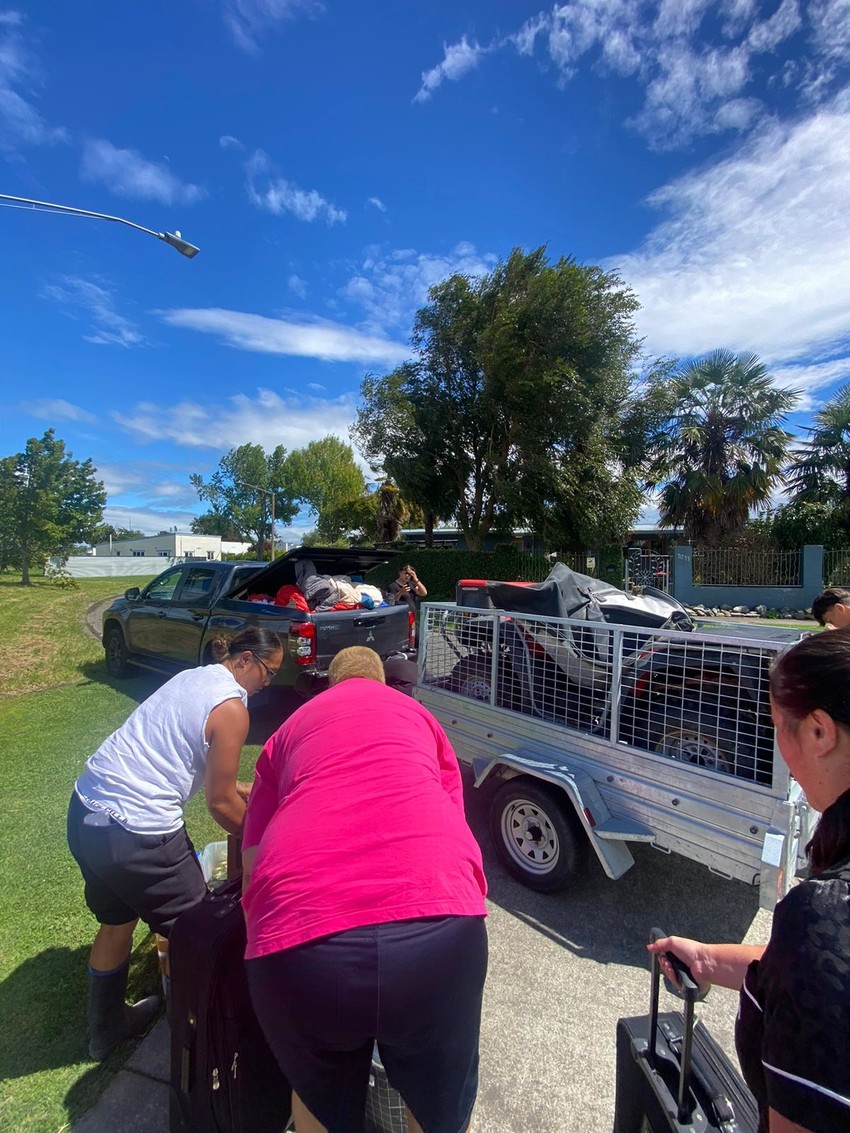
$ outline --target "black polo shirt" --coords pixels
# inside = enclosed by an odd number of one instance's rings
[[[775,908],[770,941],[761,960],[750,963],[741,993],[735,1043],[745,1079],[759,1104],[765,1130],[768,1106],[814,1133],[850,1132],[850,858],[795,887]]]

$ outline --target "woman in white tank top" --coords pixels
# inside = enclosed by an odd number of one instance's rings
[[[219,663],[178,673],[140,705],[117,731],[111,734],[91,756],[73,791],[68,816],[68,843],[84,877],[86,902],[100,924],[90,953],[88,1010],[91,1058],[103,1060],[117,1043],[144,1029],[159,1007],[158,997],[150,997],[131,1007],[125,1004],[130,949],[137,920],[144,919],[157,934],[167,937],[175,918],[202,899],[207,888],[183,821],[184,804],[203,787],[210,814],[225,831],[236,834],[242,829],[249,787],[237,781],[240,755],[248,733],[247,697],[268,686],[282,661],[282,644],[276,632],[254,627],[219,645]]]

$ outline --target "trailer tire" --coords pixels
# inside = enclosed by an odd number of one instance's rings
[[[584,869],[589,844],[571,804],[564,792],[526,777],[518,777],[508,781],[499,789],[492,801],[489,818],[490,834],[501,862],[514,877],[530,889],[545,893],[563,890],[572,884]]]
[[[704,709],[686,704],[672,705],[651,714],[647,723],[648,749],[654,753],[740,777],[753,779],[756,765],[756,746],[752,739],[740,734],[745,729],[735,713],[716,708]]]
[[[128,652],[122,630],[113,624],[107,631],[104,638],[105,662],[107,671],[110,676],[117,679],[122,679],[128,676]]]

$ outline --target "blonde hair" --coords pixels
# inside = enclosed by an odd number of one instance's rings
[[[374,680],[382,683],[386,683],[383,663],[379,655],[373,650],[367,647],[353,646],[342,649],[332,660],[328,670],[328,684],[332,686],[350,678],[361,678]]]

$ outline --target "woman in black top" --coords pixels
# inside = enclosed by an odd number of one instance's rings
[[[649,946],[653,952],[672,951],[689,965],[697,982],[714,983],[741,991],[735,1041],[744,1076],[759,1104],[763,1133],[836,1133],[850,1130],[850,628],[808,637],[778,658],[771,675],[771,702],[779,750],[811,806],[823,814],[808,848],[812,877],[791,890],[776,907],[768,945],[709,944],[671,936]],[[665,957],[660,958],[663,969],[673,979]]]

